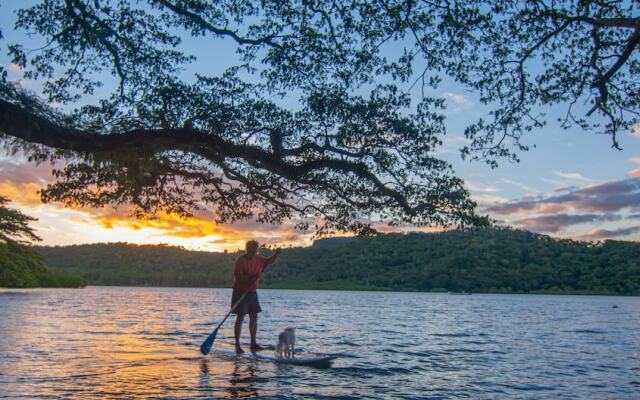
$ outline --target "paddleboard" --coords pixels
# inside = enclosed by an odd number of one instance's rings
[[[298,356],[291,358],[278,357],[274,354],[269,354],[273,352],[273,348],[268,348],[262,351],[257,352],[247,351],[242,354],[237,354],[234,349],[219,347],[214,347],[211,352],[219,355],[241,359],[253,360],[283,364],[299,365],[310,366],[318,368],[329,368],[336,356],[328,356],[322,355],[312,356],[308,355]]]

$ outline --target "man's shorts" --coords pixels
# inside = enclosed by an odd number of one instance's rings
[[[248,292],[244,298],[236,308],[231,312],[238,315],[252,314],[256,314],[262,311],[259,303],[258,296],[257,292]],[[239,289],[233,289],[231,301],[231,308],[238,301],[245,292]]]

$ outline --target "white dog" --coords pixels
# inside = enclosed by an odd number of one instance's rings
[[[278,357],[285,357],[290,358],[294,357],[295,349],[295,328],[287,327],[284,331],[280,333],[278,339],[278,343],[276,347],[276,353]]]

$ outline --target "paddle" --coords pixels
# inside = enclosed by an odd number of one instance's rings
[[[231,309],[224,318],[207,338],[203,343],[200,348],[200,350],[203,355],[207,355],[210,351],[216,338],[219,329],[230,315],[238,306],[244,299],[248,292],[248,291],[243,293],[239,300],[234,304],[232,305]]]

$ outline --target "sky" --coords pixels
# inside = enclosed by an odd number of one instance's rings
[[[467,143],[462,133],[465,127],[487,112],[474,94],[446,78],[433,95],[443,96],[447,102],[447,135],[437,154],[452,164],[458,176],[462,177],[478,206],[478,211],[494,218],[501,224],[558,237],[582,240],[640,240],[640,126],[619,136],[622,150],[611,149],[610,137],[582,131],[576,127],[564,131],[555,121],[565,110],[561,108],[546,110],[548,125],[529,134],[523,142],[536,146],[527,152],[519,152],[520,162],[515,164],[504,159],[496,170],[483,163],[461,160],[459,149]],[[194,218],[185,220],[173,215],[162,214],[151,220],[137,220],[131,216],[127,207],[92,209],[41,203],[37,190],[52,182],[51,166],[30,164],[23,155],[0,154],[0,195],[8,196],[12,201],[11,206],[39,220],[33,224],[45,245],[64,245],[103,242],[162,243],[209,251],[235,250],[243,247],[245,240],[252,239],[275,245],[308,245],[313,242],[310,234],[293,230],[294,221],[277,225],[264,225],[249,221],[226,226],[215,225],[208,210],[199,211]],[[199,56],[198,60],[184,70],[185,77],[201,71],[215,75],[236,61],[235,46],[221,40],[192,39],[185,41],[185,49]],[[36,43],[22,32],[13,30],[14,13],[12,8],[24,2],[14,2],[0,9],[0,27],[5,38],[0,44],[0,62],[8,71],[10,80],[19,80],[23,86],[37,92],[41,89],[41,82],[24,80],[21,69],[11,63],[6,51],[6,44],[20,42],[36,47]],[[116,80],[106,78],[104,90],[81,100],[90,104],[114,87]]]

